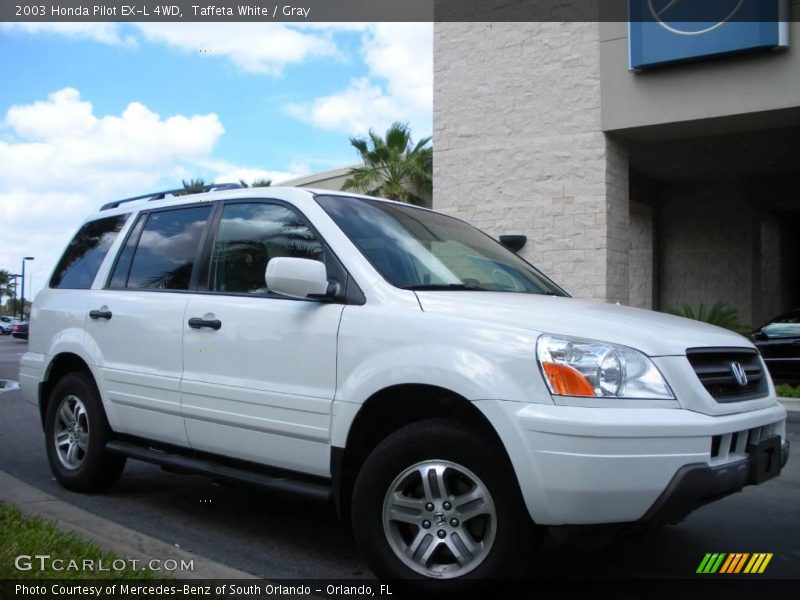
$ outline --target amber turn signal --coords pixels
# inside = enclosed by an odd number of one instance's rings
[[[567,365],[545,362],[542,365],[554,393],[561,395],[580,396],[595,396],[594,390],[588,380],[577,370]]]

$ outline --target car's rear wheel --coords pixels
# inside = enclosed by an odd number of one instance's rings
[[[439,419],[412,424],[394,433],[379,444],[366,460],[357,478],[353,495],[352,521],[357,542],[372,570],[383,579],[413,581],[414,587],[428,591],[451,591],[460,589],[468,579],[495,579],[519,575],[530,563],[530,558],[540,539],[540,531],[533,524],[522,500],[512,467],[499,445],[482,430],[455,420]]]
[[[125,465],[125,457],[106,452],[105,445],[112,435],[96,387],[90,377],[83,373],[70,373],[61,378],[53,387],[48,404],[45,420],[46,445],[49,464],[56,478],[63,487],[80,492],[100,491],[109,487],[118,479]]]

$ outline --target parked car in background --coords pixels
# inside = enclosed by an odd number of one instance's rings
[[[9,335],[12,333],[13,325],[12,323],[4,321],[0,321],[0,335]]]
[[[753,334],[753,339],[760,352],[775,383],[786,383],[794,385],[800,384],[800,309],[795,309],[772,319],[758,329]]]
[[[27,340],[29,333],[29,324],[26,320],[22,322],[19,322],[13,325],[12,331],[12,335],[14,338],[23,339]]]

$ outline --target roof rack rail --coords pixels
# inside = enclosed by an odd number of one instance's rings
[[[150,193],[142,195],[114,201],[105,204],[101,206],[100,211],[108,210],[119,207],[121,204],[138,200],[143,200],[152,201],[164,199],[168,195],[179,196],[212,191],[217,191],[244,188],[240,183],[222,183],[218,184],[211,184],[198,187],[188,188],[179,188]]]

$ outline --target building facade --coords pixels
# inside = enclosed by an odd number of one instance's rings
[[[660,310],[723,301],[736,308],[742,321],[754,325],[800,303],[800,54],[795,46],[676,63],[638,71],[631,70],[630,28],[624,22],[449,23],[434,25],[434,208],[464,219],[494,235],[523,234],[529,239],[521,254],[578,297]],[[792,1],[792,20],[784,25],[790,40],[800,40],[799,3]]]

